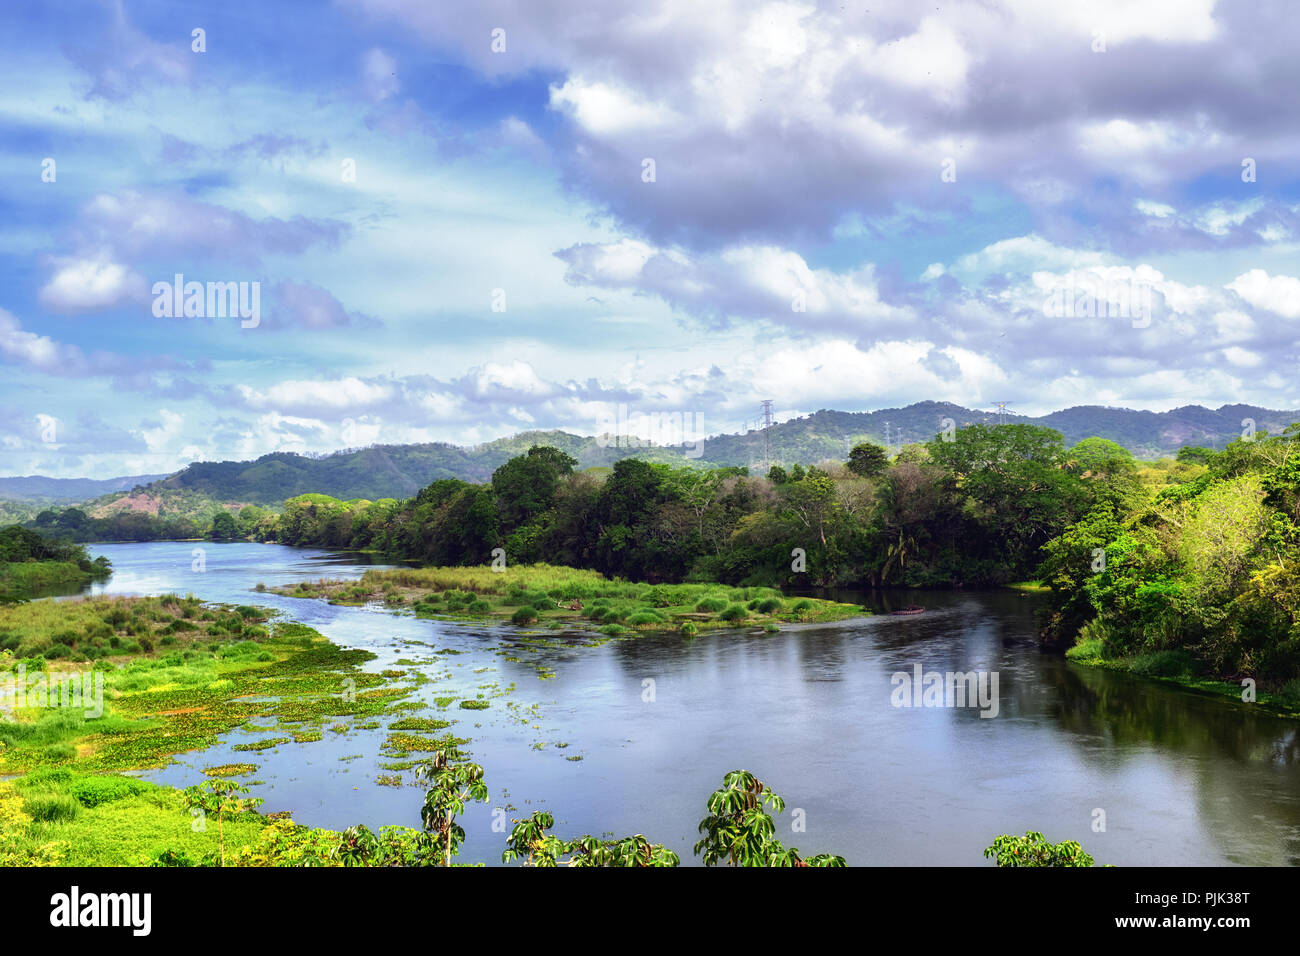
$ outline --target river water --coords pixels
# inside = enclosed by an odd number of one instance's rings
[[[204,544],[204,571],[196,571],[192,543],[91,545],[113,562],[114,574],[94,594],[192,593],[206,600],[276,607],[344,646],[366,648],[379,656],[369,667],[421,668],[430,678],[420,697],[490,695],[490,709],[428,711],[447,720],[484,771],[493,801],[467,810],[461,861],[499,864],[505,835],[493,831],[494,808],[518,818],[544,807],[555,815],[560,836],[642,833],[673,848],[689,866],[707,796],[731,769],[750,769],[787,800],[776,835],[805,853],[837,852],[854,865],[982,865],[982,849],[999,834],[1041,830],[1052,840],[1077,839],[1101,864],[1293,865],[1300,861],[1300,724],[1155,682],[1079,667],[1036,649],[1032,597],[1013,592],[964,592],[893,596],[928,608],[912,618],[882,615],[834,625],[787,627],[775,635],[721,631],[688,642],[673,634],[609,641],[576,632],[536,631],[547,643],[522,644],[518,628],[440,622],[252,592],[254,585],[361,575],[366,557],[254,543]],[[422,793],[408,771],[402,787],[380,786],[382,729],[323,733],[324,740],[248,754],[230,748],[273,732],[236,730],[208,751],[184,755],[147,778],[179,787],[199,782],[201,768],[226,762],[255,761],[253,792],[267,801],[262,811],[292,810],[298,822],[339,829],[355,823],[418,825]],[[983,672],[998,677],[997,715],[983,718],[978,707],[899,707],[892,676],[922,672]]]

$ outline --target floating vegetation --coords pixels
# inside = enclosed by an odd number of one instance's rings
[[[389,724],[388,729],[395,730],[432,731],[444,729],[451,726],[453,722],[449,721],[430,718],[416,717],[407,717]]]
[[[210,777],[225,777],[238,776],[254,772],[259,766],[251,763],[230,763],[221,765],[204,768],[201,772]]]
[[[460,747],[470,742],[468,739],[458,738],[451,734],[446,734],[440,737],[434,737],[402,732],[389,734],[381,748],[399,756],[411,753],[430,753],[441,750],[447,752],[451,755],[460,753]]]
[[[274,737],[258,741],[237,745],[232,748],[233,751],[261,751],[273,748],[291,741],[289,737]]]
[[[473,710],[483,710],[490,708],[490,702],[482,699],[463,699],[458,705],[460,709]]]
[[[381,786],[398,787],[402,786],[402,777],[399,775],[389,775],[381,774],[376,777],[376,783]]]

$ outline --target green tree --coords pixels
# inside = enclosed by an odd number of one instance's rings
[[[1056,844],[1048,842],[1043,834],[1035,831],[1029,831],[1022,837],[1003,835],[996,838],[991,846],[984,850],[984,857],[995,859],[997,867],[1092,867],[1095,861],[1076,841],[1066,841]]]
[[[484,773],[481,766],[471,763],[452,763],[446,751],[436,751],[432,758],[417,769],[417,777],[429,783],[421,813],[424,829],[432,833],[443,850],[444,866],[451,866],[451,856],[457,854],[466,832],[456,821],[456,817],[464,812],[467,799],[486,803],[490,798],[483,779]]]
[[[849,470],[862,477],[877,477],[883,473],[888,466],[889,460],[885,449],[875,444],[864,442],[853,447],[850,452],[848,462]]]
[[[694,845],[694,854],[701,856],[706,866],[722,864],[733,866],[824,866],[841,867],[846,865],[842,857],[823,854],[804,860],[794,848],[787,849],[775,836],[775,822],[767,808],[778,814],[784,810],[784,801],[749,771],[738,770],[725,774],[723,787],[713,793],[707,800],[709,815],[698,825],[703,838]]]
[[[218,822],[219,852],[220,865],[225,867],[223,822],[226,815],[232,816],[253,811],[264,802],[261,798],[243,798],[237,795],[249,793],[248,788],[228,780],[208,780],[198,785],[187,788],[182,792],[183,803],[189,810],[197,809],[207,816],[215,814]]]
[[[236,540],[242,537],[239,527],[235,518],[229,511],[221,510],[214,515],[210,533],[211,540],[222,541]]]
[[[551,507],[558,484],[562,478],[572,473],[577,460],[555,448],[547,446],[533,446],[527,454],[510,459],[493,473],[491,482],[505,530],[510,531],[535,519]]]
[[[641,834],[619,839],[601,839],[586,835],[571,841],[565,841],[547,832],[554,824],[554,816],[544,811],[536,811],[526,820],[515,820],[502,857],[503,863],[522,858],[525,866],[544,867],[570,866],[575,867],[676,867],[680,862],[677,854],[659,844],[652,844]]]

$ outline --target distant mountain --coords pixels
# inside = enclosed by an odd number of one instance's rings
[[[209,509],[233,502],[275,506],[296,495],[317,492],[343,499],[406,498],[441,477],[486,482],[498,466],[534,445],[552,445],[575,457],[583,468],[607,466],[626,456],[678,464],[759,467],[764,459],[764,435],[759,429],[708,437],[698,449],[653,446],[555,431],[531,431],[468,448],[446,443],[374,446],[319,456],[275,452],[252,461],[197,462],[170,476],[143,476],[105,480],[29,478],[0,479],[0,497],[14,497],[4,483],[46,483],[19,487],[65,488],[66,500],[76,500],[78,485],[92,486],[82,499],[99,496],[98,508],[112,509],[121,495],[105,495],[105,491],[127,491],[141,483],[157,498],[190,502],[186,507]],[[1256,429],[1276,433],[1300,418],[1300,411],[1276,411],[1245,405],[1227,405],[1215,410],[1193,405],[1159,413],[1101,406],[1078,406],[1038,417],[1006,413],[1005,422],[1046,426],[1062,432],[1068,445],[1090,436],[1110,438],[1146,460],[1173,454],[1185,444],[1221,448],[1243,434],[1243,420],[1252,420]],[[865,412],[822,411],[773,425],[767,437],[774,462],[807,464],[846,457],[848,447],[864,440],[894,446],[931,439],[949,418],[956,426],[999,421],[998,414],[945,403],[925,402],[904,407]]]
[[[40,476],[10,477],[0,478],[0,499],[15,501],[75,502],[85,500],[112,492],[127,491],[138,485],[146,485],[168,476],[161,474],[154,474],[101,479],[79,478],[64,479]]]

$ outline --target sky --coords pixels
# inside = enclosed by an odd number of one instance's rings
[[[780,420],[822,409],[869,410],[931,400],[1036,414],[1081,404],[1164,410],[1191,404],[1300,408],[1296,371],[1300,317],[1300,28],[1289,3],[1200,0],[1001,0],[935,4],[608,0],[342,0],[315,2],[67,0],[0,8],[0,474],[93,477],[174,472],[189,462],[411,442],[477,443],[539,427],[591,434],[622,414],[680,415],[703,433],[734,432],[755,421],[766,398]],[[222,311],[225,284],[245,283],[245,313]]]

